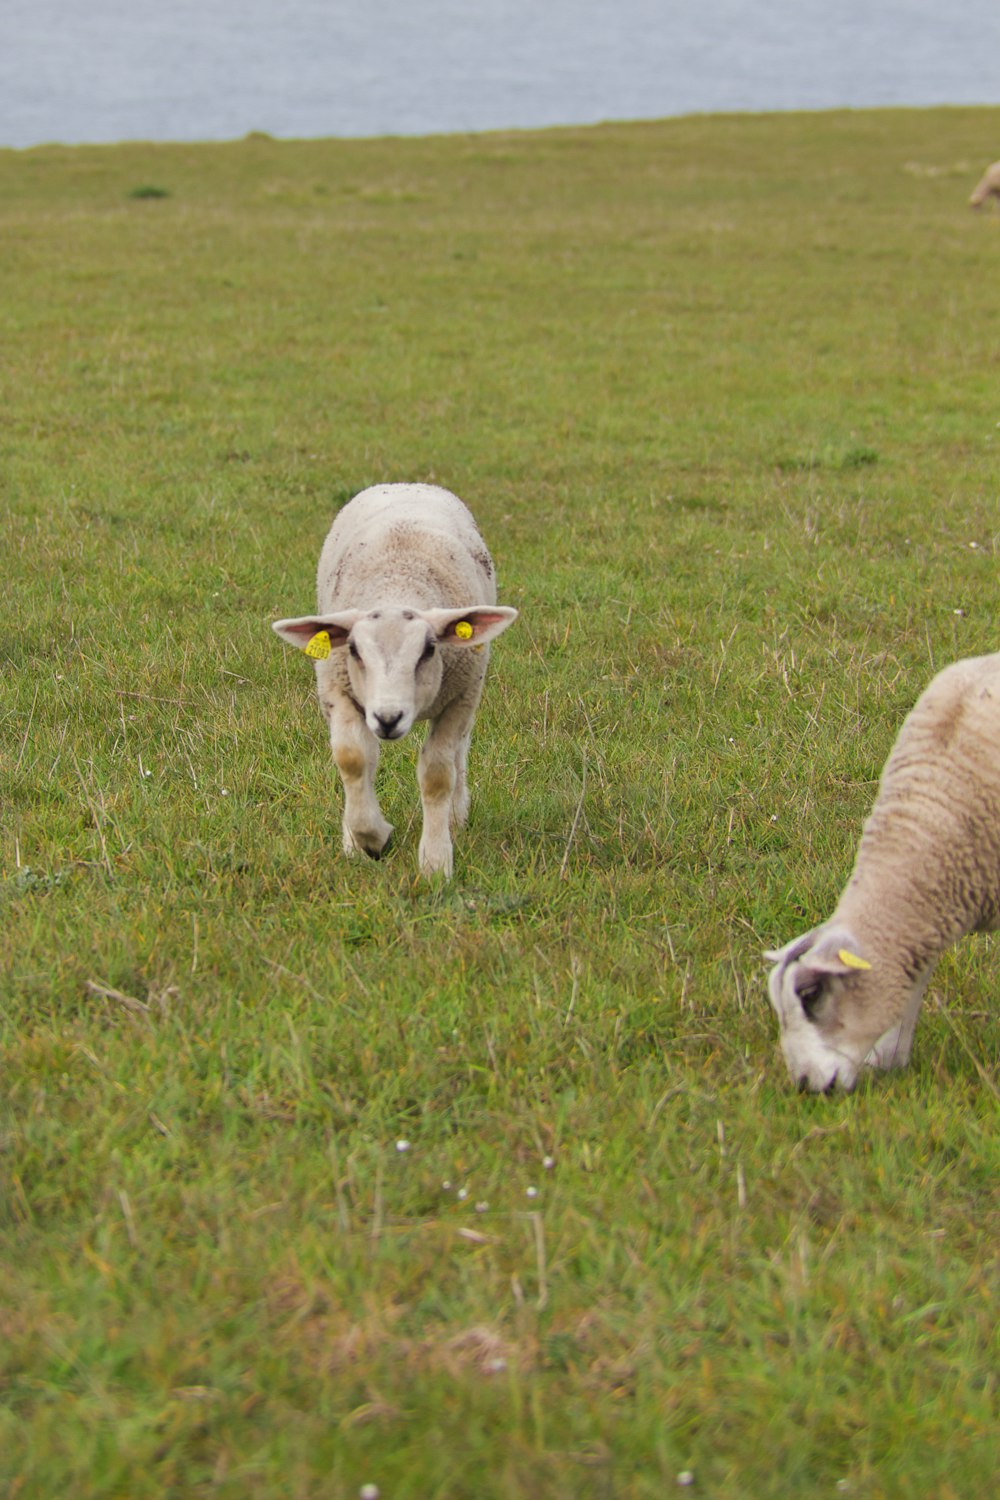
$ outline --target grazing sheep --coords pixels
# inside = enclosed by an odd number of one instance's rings
[[[969,200],[971,206],[978,208],[991,196],[1000,202],[1000,161],[993,163],[987,168]]]
[[[273,622],[278,636],[315,658],[318,699],[328,721],[333,754],[344,788],[343,849],[379,857],[394,831],[382,814],[373,788],[381,741],[400,740],[418,718],[431,721],[417,764],[424,819],[418,858],[422,874],[451,876],[453,860],[449,823],[463,824],[468,814],[467,753],[488,664],[487,644],[517,617],[517,610],[497,605],[493,563],[469,510],[453,493],[427,484],[383,484],[364,490],[338,512],[318,560],[318,614]]]
[[[886,763],[874,807],[864,827],[852,874],[830,920],[764,957],[775,964],[769,978],[770,998],[780,1020],[782,1049],[792,1078],[802,1088],[818,1091],[853,1087],[861,1067],[903,1067],[908,1062],[920,1005],[932,971],[942,952],[967,933],[1000,927],[1000,657],[1000,653],[959,661],[942,670],[931,682],[907,717]]]

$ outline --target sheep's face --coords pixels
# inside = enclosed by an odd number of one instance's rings
[[[346,643],[346,662],[352,693],[364,712],[368,729],[381,740],[395,740],[404,737],[417,718],[424,717],[440,692],[443,669],[439,638],[423,614],[410,610],[377,610],[361,616],[350,630]]]
[[[792,1079],[800,1088],[820,1092],[836,1088],[851,1089],[872,1047],[886,1028],[872,1012],[881,1008],[872,1004],[873,967],[859,950],[856,939],[842,927],[817,928],[765,957],[775,964],[768,981],[770,1000],[779,1018],[782,1050]]]
[[[273,627],[283,640],[322,657],[335,650],[343,650],[351,692],[371,732],[382,741],[402,739],[418,718],[427,717],[440,692],[446,664],[441,648],[481,648],[516,619],[517,610],[494,605],[453,609],[421,610],[383,607],[369,611],[352,610],[276,622]],[[324,644],[317,650],[313,644],[319,639]]]

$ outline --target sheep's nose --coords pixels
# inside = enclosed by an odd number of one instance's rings
[[[830,1095],[835,1091],[837,1079],[836,1074],[825,1084],[814,1089],[810,1082],[808,1075],[804,1073],[799,1076],[797,1083],[798,1092],[803,1093],[812,1091],[821,1093],[825,1095]]]
[[[389,739],[396,737],[395,732],[403,716],[401,711],[391,714],[376,713],[375,717],[378,725],[377,732],[380,738]]]

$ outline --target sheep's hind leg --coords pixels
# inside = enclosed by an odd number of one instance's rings
[[[330,714],[330,734],[332,751],[342,782],[344,794],[342,841],[344,852],[351,856],[359,851],[376,858],[385,852],[394,829],[383,816],[376,796],[374,784],[379,755],[378,743],[352,705],[345,711],[334,708]]]
[[[487,657],[485,653],[478,681],[469,683],[464,694],[457,704],[452,704],[443,717],[449,721],[446,734],[455,744],[454,762],[455,770],[455,781],[451,799],[450,820],[452,827],[457,828],[464,826],[468,818],[470,806],[470,793],[468,783],[468,758],[472,733],[485,679]]]
[[[467,777],[468,754],[471,738],[472,726],[460,740],[456,751],[455,762],[456,776],[452,798],[450,819],[453,827],[462,827],[466,822],[469,814],[470,798]]]

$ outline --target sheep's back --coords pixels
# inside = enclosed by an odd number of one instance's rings
[[[878,797],[866,823],[858,853],[856,873],[875,868],[884,898],[900,880],[942,913],[948,911],[963,928],[996,925],[1000,911],[1000,654],[957,662],[936,676],[906,718],[882,774]]]
[[[353,498],[335,518],[321,553],[316,584],[320,609],[372,608],[384,603],[407,604],[422,608],[496,602],[495,574],[488,549],[468,508],[453,493],[432,485],[396,485],[374,486]]]

